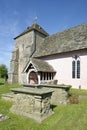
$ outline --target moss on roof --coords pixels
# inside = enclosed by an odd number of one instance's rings
[[[38,46],[38,48],[33,56],[36,57],[40,57],[49,55],[56,54],[60,53],[73,51],[82,49],[86,49],[87,47],[87,24],[83,24],[72,28],[59,33],[57,33],[53,35],[46,37],[44,41]]]

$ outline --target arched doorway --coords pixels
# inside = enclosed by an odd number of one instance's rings
[[[36,73],[37,72],[32,71],[31,73],[30,71],[29,78],[29,84],[38,84],[38,77]]]

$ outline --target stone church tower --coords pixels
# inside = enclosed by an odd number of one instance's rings
[[[8,82],[12,84],[13,83],[18,83],[22,84],[23,83],[22,80],[22,74],[24,73],[22,73],[25,67],[29,60],[33,55],[34,53],[38,48],[38,47],[44,39],[47,35],[48,37],[48,33],[44,31],[45,30],[36,23],[26,29],[25,31],[16,37],[14,38],[15,42],[14,52],[13,50],[12,54],[12,58],[10,64],[10,70]]]

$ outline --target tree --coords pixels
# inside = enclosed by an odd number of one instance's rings
[[[7,81],[8,75],[8,71],[6,65],[2,64],[1,66],[0,64],[0,78],[5,78]]]

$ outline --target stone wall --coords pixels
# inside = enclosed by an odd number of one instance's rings
[[[18,61],[19,57],[19,49],[18,49],[12,52],[12,60],[10,62],[10,71],[8,75],[8,83],[18,83],[18,71],[19,65]]]
[[[31,57],[36,50],[36,46],[38,49],[39,44],[42,42],[45,37],[45,35],[41,34],[38,32],[34,30],[30,31],[19,37],[15,38],[15,45],[14,50],[12,54],[12,57],[10,65],[10,71],[11,75],[9,77],[9,83],[17,83],[14,81],[16,81],[21,84],[23,84],[22,79],[22,74],[23,70],[28,62],[30,57]],[[17,75],[16,78],[17,78],[16,80],[14,79],[13,78],[15,74]]]
[[[33,50],[33,48],[31,52],[31,47],[34,43],[34,31],[32,31],[30,32],[25,34],[20,37],[19,37],[16,39],[15,40],[16,44],[15,45],[16,48],[19,48],[19,60],[18,58],[19,63],[18,76],[18,81],[21,85],[22,81],[22,77],[21,75],[22,73],[24,68],[29,60],[29,58]]]

